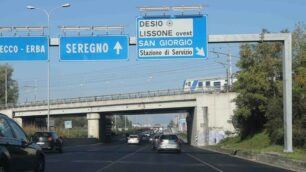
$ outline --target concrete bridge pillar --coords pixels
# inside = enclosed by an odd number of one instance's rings
[[[208,119],[208,108],[206,107],[196,106],[198,107],[195,107],[193,116],[192,120],[191,137],[191,145],[196,146],[203,146],[208,145],[209,138]]]
[[[88,138],[95,138],[99,139],[100,137],[100,132],[99,134],[100,126],[100,114],[98,113],[89,113],[87,114],[88,126]]]

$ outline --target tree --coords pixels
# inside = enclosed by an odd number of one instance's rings
[[[168,128],[173,128],[175,125],[173,120],[171,120],[168,125]]]
[[[293,66],[293,97],[292,102],[293,108],[293,116],[292,114],[293,122],[293,146],[301,147],[306,144],[306,26],[300,23],[295,26],[295,29],[292,33],[292,44]],[[266,126],[269,133],[270,139],[272,143],[283,144],[283,137],[284,133],[283,124],[283,116],[281,96],[280,94],[278,99],[276,97],[270,101],[276,108],[270,106],[267,112],[269,119]]]
[[[266,113],[269,102],[270,99],[278,94],[279,90],[279,81],[281,74],[281,70],[280,66],[281,62],[281,52],[282,45],[279,43],[261,43],[257,44],[242,44],[240,47],[240,59],[237,65],[240,69],[239,73],[237,75],[237,81],[234,85],[234,90],[239,93],[239,94],[235,100],[237,108],[234,112],[234,116],[233,118],[235,126],[240,132],[241,138],[245,138],[254,134],[262,130],[267,121]]]
[[[234,85],[234,90],[239,93],[239,94],[235,100],[237,107],[234,113],[233,122],[236,128],[240,131],[240,135],[242,139],[260,131],[265,130],[268,132],[271,142],[277,144],[283,144],[283,137],[284,133],[283,124],[283,104],[281,60],[282,58],[282,45],[279,43],[260,43],[256,45],[243,44],[240,48],[240,54],[241,58],[238,64],[240,70],[237,76],[238,81]],[[293,145],[301,147],[306,145],[306,26],[298,22],[292,35],[293,65]]]
[[[293,145],[301,147],[306,144],[306,25],[299,22],[296,26],[292,36],[293,43],[292,47],[293,53],[293,69],[294,73],[293,78]]]
[[[7,103],[10,104],[16,104],[16,101],[17,103],[19,93],[18,92],[18,86],[17,81],[16,81],[12,79],[13,69],[11,66],[7,65],[0,65],[0,104],[3,106],[5,106],[6,100],[6,85],[7,83]],[[6,78],[7,78],[7,82],[6,83]]]

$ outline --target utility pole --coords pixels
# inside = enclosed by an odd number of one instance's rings
[[[232,85],[232,56],[230,48],[228,48],[228,53],[227,53],[212,51],[209,52],[216,54],[219,59],[219,57],[220,54],[228,56],[227,57],[227,61],[226,63],[215,61],[215,62],[220,64],[224,66],[226,69],[227,86],[226,91],[227,89],[227,93],[228,92]]]
[[[228,48],[227,63],[228,65],[227,70],[228,70],[227,74],[227,78],[228,84],[227,82],[228,87],[227,91],[229,91],[230,88],[231,90],[232,84],[232,57],[231,50],[232,49]]]
[[[116,115],[114,115],[115,125],[115,131],[117,131],[117,124],[116,119]]]
[[[126,132],[126,115],[124,115],[125,122],[125,126],[124,124],[125,127],[124,129]]]
[[[7,70],[8,66],[6,63],[5,68],[5,107],[7,107],[8,99],[8,71]]]
[[[36,103],[37,99],[37,86],[38,88],[37,80],[35,80],[35,86],[34,90],[35,88],[34,92],[35,90],[35,94],[34,97],[35,95],[34,99]]]

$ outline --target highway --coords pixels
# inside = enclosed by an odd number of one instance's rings
[[[71,171],[76,172],[158,172],[167,172],[171,171],[176,172],[218,172],[227,171],[231,172],[246,171],[251,172],[256,171],[269,172],[288,171],[270,166],[241,159],[227,155],[217,153],[192,147],[188,145],[182,145],[182,153],[179,154],[170,152],[166,152],[158,153],[151,150],[151,144],[129,145],[122,143],[113,143],[111,144],[99,144],[83,146],[66,147],[63,154],[48,152],[46,154],[46,172],[67,172]]]

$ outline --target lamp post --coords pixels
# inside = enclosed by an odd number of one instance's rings
[[[66,8],[72,6],[68,3],[64,4],[62,4],[62,5],[52,9],[48,11],[46,9],[40,8],[39,8],[29,5],[25,7],[30,10],[34,10],[36,9],[44,12],[47,17],[48,25],[48,39],[50,42],[50,35],[51,37],[50,30],[50,17],[52,13],[56,10],[60,8]],[[50,52],[48,49],[48,84],[47,88],[48,92],[48,102],[47,109],[48,107],[47,120],[47,130],[50,131]]]
[[[5,106],[7,109],[8,105],[7,107],[8,103],[8,66],[6,63],[5,68]]]

